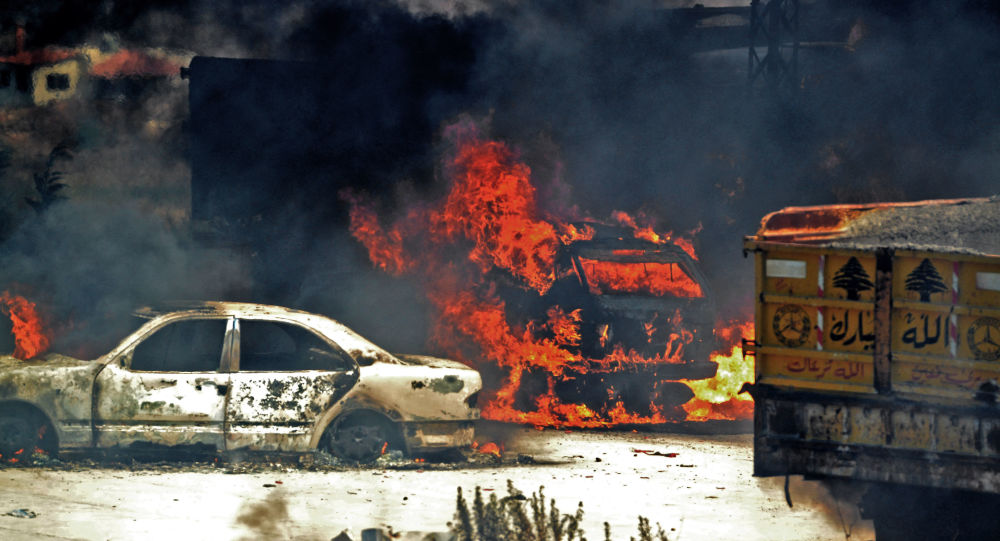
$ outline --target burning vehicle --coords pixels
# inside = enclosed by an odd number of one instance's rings
[[[34,448],[50,453],[61,449],[175,446],[221,451],[234,450],[300,452],[321,449],[346,460],[371,461],[391,447],[415,454],[471,445],[481,380],[478,372],[458,362],[426,356],[390,354],[338,322],[323,316],[281,307],[245,303],[203,302],[179,304],[165,309],[146,308],[135,313],[145,322],[110,352],[91,362],[52,354],[45,360],[22,361],[12,357],[0,358],[0,460],[9,461]]]
[[[581,361],[567,370],[567,377],[555,385],[555,393],[562,401],[581,403],[594,410],[621,402],[628,410],[650,412],[650,403],[664,411],[686,402],[694,395],[679,379],[701,380],[716,375],[717,363],[709,359],[716,346],[714,332],[716,309],[709,285],[693,257],[677,244],[634,237],[632,229],[590,221],[569,224],[580,236],[563,241],[555,259],[553,284],[542,296],[514,280],[506,280],[501,296],[508,301],[509,313],[514,317],[524,317],[522,324],[531,328],[531,321],[544,321],[554,306],[560,307],[569,325],[576,324],[578,329],[569,336],[559,336],[559,325],[535,327],[537,339],[553,339]],[[522,393],[539,385],[522,385]]]
[[[445,130],[454,147],[442,167],[440,177],[447,182],[447,194],[421,202],[411,202],[388,223],[382,223],[374,199],[347,189],[340,194],[350,205],[351,234],[366,250],[374,267],[393,275],[412,275],[421,282],[431,306],[429,342],[452,357],[473,362],[486,380],[482,410],[486,419],[542,426],[585,427],[747,418],[750,401],[737,396],[740,385],[748,379],[748,365],[735,353],[725,356],[747,331],[745,322],[719,322],[708,282],[698,269],[693,243],[683,236],[657,232],[624,212],[615,211],[607,224],[567,211],[569,218],[540,204],[528,165],[504,142],[483,138],[475,124],[459,122]]]

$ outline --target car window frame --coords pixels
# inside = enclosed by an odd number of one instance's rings
[[[173,373],[207,374],[218,373],[229,373],[232,362],[232,338],[235,316],[224,314],[213,315],[205,314],[197,314],[166,318],[161,321],[152,320],[149,324],[149,328],[144,327],[134,333],[135,339],[119,353],[115,357],[118,362],[119,367],[130,372],[140,374]],[[214,371],[173,371],[139,370],[132,368],[133,355],[138,346],[157,332],[172,324],[190,321],[202,321],[205,320],[227,320],[222,343],[222,349],[218,366]]]
[[[275,317],[247,317],[238,315],[233,317],[233,343],[231,348],[230,371],[234,373],[258,374],[265,373],[290,373],[313,372],[330,372],[345,373],[354,371],[358,369],[358,362],[354,357],[323,333],[312,327],[295,320]],[[342,370],[312,369],[306,370],[241,370],[240,366],[241,356],[241,333],[240,320],[253,321],[261,321],[292,325],[311,333],[337,353],[349,361],[349,367]]]

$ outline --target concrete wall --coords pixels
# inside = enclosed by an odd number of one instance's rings
[[[43,105],[58,100],[69,98],[76,93],[84,70],[84,62],[78,58],[73,58],[52,65],[37,67],[31,75],[32,83],[31,87],[32,99],[36,105]],[[62,74],[68,76],[68,86],[64,89],[57,89],[49,88],[47,81],[47,76]]]

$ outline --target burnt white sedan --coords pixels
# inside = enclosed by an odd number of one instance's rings
[[[246,303],[208,302],[174,306],[168,311],[144,309],[136,314],[149,320],[107,354],[91,362],[51,354],[44,360],[23,361],[0,356],[0,461],[36,447],[46,449],[182,446],[201,449],[305,452],[320,448],[349,461],[370,461],[391,448],[414,454],[467,446],[472,444],[481,382],[480,373],[458,362],[425,356],[390,354],[336,321],[320,315],[280,307]]]

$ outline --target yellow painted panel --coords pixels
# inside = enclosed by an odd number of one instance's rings
[[[823,309],[824,332],[823,345],[824,350],[835,351],[866,352],[873,352],[875,340],[874,319],[873,309],[863,310],[836,308],[827,307]]]
[[[797,261],[805,262],[805,276],[801,278],[786,276],[768,276],[767,265],[765,260],[765,277],[764,284],[765,292],[785,295],[808,296],[813,296],[817,295],[819,288],[817,271],[819,259],[818,255],[799,253],[768,252],[765,256],[766,260]]]
[[[893,383],[917,385],[927,388],[931,394],[936,387],[945,390],[977,390],[982,383],[991,380],[1000,380],[1000,362],[994,370],[971,366],[951,364],[948,360],[937,363],[923,363],[894,358],[892,364],[892,372],[891,376]]]
[[[894,260],[893,275],[893,298],[936,303],[952,303],[952,286],[953,266],[951,261],[941,259],[922,257],[899,257]]]
[[[892,332],[892,352],[948,357],[952,357],[952,345],[956,346],[954,357],[958,359],[985,361],[1000,361],[1000,314],[978,310],[974,310],[973,314],[953,315],[943,311],[920,311],[907,308],[901,308],[893,311]]]
[[[873,385],[873,364],[869,362],[828,358],[813,358],[800,356],[758,355],[762,377],[776,376],[812,381],[819,381],[843,384],[847,383],[857,385]]]
[[[817,320],[817,307],[795,304],[765,304],[763,314],[764,318],[761,324],[763,332],[763,345],[803,349],[816,349],[815,325]]]
[[[995,277],[1000,274],[1000,264],[991,264],[976,262],[963,262],[960,267],[959,298],[961,304],[976,306],[1000,307],[1000,291],[995,288]],[[977,273],[987,283],[977,285]],[[979,285],[987,286],[980,289]]]
[[[829,298],[873,301],[876,263],[874,256],[829,254],[826,258],[826,262],[824,274],[824,296]]]
[[[997,362],[1000,369],[1000,317],[995,314],[987,315],[958,316],[959,356],[980,361]]]
[[[948,312],[935,312],[919,311],[908,309],[898,309],[893,311],[892,318],[892,351],[897,352],[944,356],[950,355],[950,349],[954,339],[950,330],[950,320]]]

